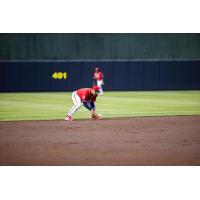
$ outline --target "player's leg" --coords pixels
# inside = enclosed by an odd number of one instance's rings
[[[103,95],[103,87],[102,89],[103,82],[104,81],[101,80],[97,81],[97,85],[100,89],[100,95]]]
[[[77,92],[73,92],[72,94],[72,98],[74,105],[70,110],[68,113],[68,115],[72,116],[81,106],[82,104],[80,97],[75,93]]]
[[[72,95],[72,99],[74,104],[68,113],[65,119],[66,120],[73,120],[72,115],[81,107],[82,103],[80,97],[75,93],[77,92],[73,92]]]

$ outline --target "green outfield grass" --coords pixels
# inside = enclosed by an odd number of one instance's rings
[[[97,98],[97,111],[102,114],[104,118],[126,117],[143,116],[159,116],[182,115],[200,115],[200,91],[157,91],[155,92],[105,92],[105,96]],[[71,92],[52,92],[50,93],[45,92],[41,93],[0,93],[0,121],[8,121],[31,120],[49,120],[58,119],[62,120],[72,105]],[[89,112],[83,106],[74,116],[75,119],[83,119],[89,117]]]

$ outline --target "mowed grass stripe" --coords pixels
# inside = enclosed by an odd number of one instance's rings
[[[105,96],[97,98],[97,110],[106,118],[124,117],[145,116],[159,116],[182,115],[200,115],[200,91],[153,91],[144,92],[139,91],[137,92],[105,92]],[[71,92],[44,92],[42,93],[0,93],[0,121],[8,121],[31,120],[49,120],[58,119],[63,120],[66,114],[72,105]],[[89,112],[83,106],[73,117],[77,119],[85,119],[89,117]]]

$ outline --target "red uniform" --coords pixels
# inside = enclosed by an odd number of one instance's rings
[[[104,75],[103,74],[100,70],[99,72],[95,72],[93,78],[99,81],[99,80],[103,80]]]
[[[77,95],[80,97],[81,101],[87,102],[90,101],[95,102],[96,100],[97,95],[93,95],[91,92],[92,89],[90,88],[82,88],[84,89],[80,89],[76,91]]]

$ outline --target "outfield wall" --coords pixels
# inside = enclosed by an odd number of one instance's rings
[[[177,90],[175,89],[185,90],[194,89],[192,90],[200,89],[200,80],[199,76],[200,72],[200,60],[192,61],[179,61],[148,61],[144,61],[70,61],[0,61],[0,92],[22,92],[26,91],[30,92],[35,91],[72,91],[79,88],[92,86],[93,79],[92,78],[94,67],[98,66],[101,68],[105,76],[105,83],[104,90],[163,90]]]
[[[127,60],[132,59],[166,59],[170,60],[181,59],[200,59],[200,33],[9,33],[2,33],[0,36],[0,60],[58,60],[60,59],[67,60],[71,59],[76,60],[86,60],[90,59],[97,60],[105,60],[110,59],[114,60],[119,59]]]

